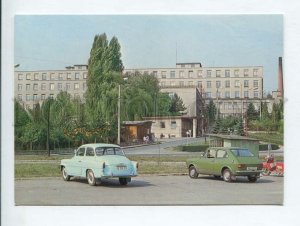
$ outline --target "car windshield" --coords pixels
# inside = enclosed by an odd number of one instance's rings
[[[235,156],[240,157],[253,157],[254,155],[247,149],[233,149],[232,152]]]
[[[95,149],[96,153],[97,156],[108,155],[119,155],[123,156],[125,155],[123,151],[123,150],[117,147],[98,147]]]

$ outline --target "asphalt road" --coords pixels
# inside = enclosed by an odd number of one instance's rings
[[[15,180],[15,204],[18,205],[225,205],[245,205],[261,205],[283,205],[283,177],[266,176],[259,179],[257,183],[249,183],[246,178],[241,177],[235,182],[231,183],[227,183],[209,176],[201,176],[197,179],[191,179],[187,176],[139,176],[135,178],[126,186],[121,186],[117,179],[109,180],[105,180],[101,185],[95,186],[89,186],[85,180],[77,178],[70,181],[66,182],[59,178],[45,179]]]

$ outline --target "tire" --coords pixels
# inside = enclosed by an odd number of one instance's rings
[[[267,176],[269,176],[271,173],[271,171],[267,169],[263,169],[262,175]]]
[[[194,179],[198,178],[198,174],[196,168],[194,166],[190,166],[189,169],[189,177],[193,179]]]
[[[229,169],[225,169],[224,171],[223,169],[222,177],[223,175],[223,180],[226,182],[232,182],[232,173]]]
[[[127,185],[128,183],[127,178],[119,178],[119,183],[122,185]]]
[[[92,170],[87,170],[87,175],[86,173],[87,180],[89,185],[94,186],[96,185],[96,179]]]
[[[62,176],[64,181],[69,181],[70,179],[70,177],[67,173],[64,166],[63,168],[62,166]]]
[[[250,182],[254,182],[253,183],[257,181],[257,179],[256,175],[252,175],[248,176],[249,183]]]
[[[219,179],[221,178],[221,176],[215,175],[214,174],[214,178]]]

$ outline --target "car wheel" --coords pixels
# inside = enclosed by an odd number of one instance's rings
[[[262,175],[263,174],[265,176],[269,176],[271,173],[271,171],[267,169],[263,169]]]
[[[62,170],[62,176],[64,181],[69,181],[70,180],[70,176],[68,175],[65,169],[65,167],[63,167]]]
[[[256,182],[257,181],[257,177],[255,175],[252,175],[248,176],[249,183],[250,182]]]
[[[189,167],[189,177],[193,179],[197,178],[198,176],[198,174],[196,168],[194,166],[190,166],[192,167]]]
[[[87,180],[89,184],[89,185],[93,186],[96,185],[96,180],[94,174],[92,170],[88,170],[87,173]]]
[[[230,170],[229,169],[225,169],[223,172],[222,177],[223,175],[223,180],[226,182],[232,182],[232,174]]]
[[[215,175],[214,174],[214,178],[218,179],[222,177],[221,176]]]
[[[119,178],[119,183],[122,185],[127,185],[128,182],[126,178]]]

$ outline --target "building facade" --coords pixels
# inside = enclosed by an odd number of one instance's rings
[[[124,76],[129,75],[138,71],[143,74],[152,74],[158,78],[162,92],[167,92],[171,95],[177,93],[182,99],[187,109],[187,115],[191,117],[197,116],[197,109],[196,104],[198,92],[207,104],[211,100],[213,100],[221,115],[224,116],[235,114],[243,114],[247,108],[248,104],[251,102],[255,105],[256,109],[259,109],[261,100],[263,97],[263,66],[232,67],[202,67],[201,63],[177,63],[175,68],[151,68],[129,69],[124,69]]]
[[[65,91],[71,94],[75,98],[84,98],[84,94],[87,88],[87,78],[88,74],[87,65],[73,65],[75,66],[66,67],[65,70],[58,70],[36,71],[15,71],[15,88],[14,90],[15,98],[27,108],[31,108],[38,103],[42,103],[45,99],[49,98],[55,98],[61,91]]]

